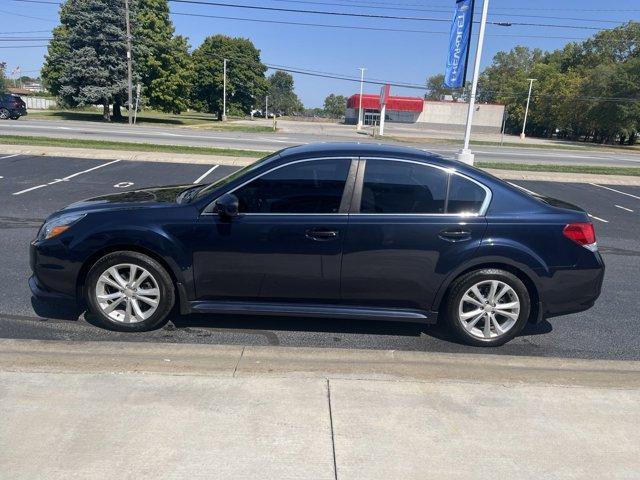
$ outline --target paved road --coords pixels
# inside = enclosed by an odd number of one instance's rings
[[[0,122],[0,134],[100,140],[110,140],[149,143],[274,151],[289,146],[322,141],[351,141],[372,142],[373,140],[348,128],[341,129],[333,128],[325,133],[319,128],[317,134],[303,133],[262,133],[209,131],[205,130],[181,127],[155,127],[137,126],[132,128],[125,125],[69,121],[30,119],[27,117],[18,121]],[[473,147],[477,161],[489,161],[523,163],[555,163],[616,166],[640,166],[640,154],[527,148],[504,148],[485,146]],[[429,144],[414,145],[447,156],[453,156],[460,147],[455,145]]]
[[[202,177],[211,167],[206,165],[113,161],[2,155],[0,148],[0,249],[2,256],[0,271],[3,282],[0,297],[0,337],[15,338],[136,341],[305,346],[486,353],[610,359],[640,359],[640,336],[637,286],[640,280],[640,187],[534,182],[514,182],[525,188],[540,193],[554,196],[585,207],[593,216],[607,268],[602,297],[593,309],[579,314],[552,319],[537,326],[529,326],[521,336],[500,349],[474,349],[451,342],[439,327],[392,323],[333,321],[329,320],[218,316],[196,316],[176,317],[164,329],[142,334],[125,334],[101,330],[87,323],[80,311],[32,303],[28,288],[28,245],[44,217],[56,209],[86,197],[139,187],[171,183],[191,183]],[[221,165],[201,180],[209,181],[228,173],[234,168]]]

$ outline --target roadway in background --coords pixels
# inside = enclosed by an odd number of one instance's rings
[[[291,146],[316,142],[343,141],[381,142],[363,134],[358,134],[353,126],[332,125],[330,129],[324,130],[318,125],[318,133],[310,133],[306,123],[304,132],[263,133],[234,131],[213,131],[200,128],[176,127],[159,127],[137,126],[132,128],[126,125],[91,122],[30,119],[26,117],[16,121],[4,121],[0,123],[0,134],[9,135],[35,136],[144,143],[256,150],[268,152]],[[640,154],[625,152],[609,152],[603,151],[514,147],[499,147],[480,145],[472,145],[472,149],[476,156],[476,161],[488,161],[512,163],[527,163],[536,164],[553,163],[631,167],[640,167]],[[427,139],[424,143],[406,143],[408,145],[424,149],[447,156],[453,156],[460,149],[459,145],[436,143],[429,144]],[[388,129],[393,136],[392,129]]]

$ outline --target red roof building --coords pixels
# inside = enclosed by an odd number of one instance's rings
[[[389,96],[386,106],[387,110],[403,111],[408,112],[422,112],[423,108],[424,100],[419,97],[393,96]],[[380,110],[380,96],[375,94],[362,94],[362,109]],[[360,94],[354,94],[347,99],[347,108],[359,109]]]

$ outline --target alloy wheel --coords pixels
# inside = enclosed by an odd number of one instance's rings
[[[458,309],[458,319],[465,330],[474,337],[485,340],[494,339],[507,333],[517,322],[520,312],[520,300],[514,289],[506,283],[498,280],[486,280],[477,283],[467,289],[460,301]]]
[[[4,108],[0,108],[0,119],[7,119],[10,117],[10,113],[8,109]]]
[[[124,323],[135,323],[143,321],[152,316],[158,308],[160,301],[160,290],[157,281],[148,270],[138,265],[127,263],[112,266],[105,270],[98,278],[95,289],[96,302],[104,314],[114,321]]]

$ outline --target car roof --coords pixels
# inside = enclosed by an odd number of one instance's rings
[[[290,159],[292,157],[335,156],[341,156],[343,155],[352,157],[363,156],[381,156],[385,157],[394,156],[399,156],[403,158],[409,157],[413,157],[421,159],[434,155],[418,149],[396,145],[364,142],[320,142],[286,148],[280,152],[280,157]]]

